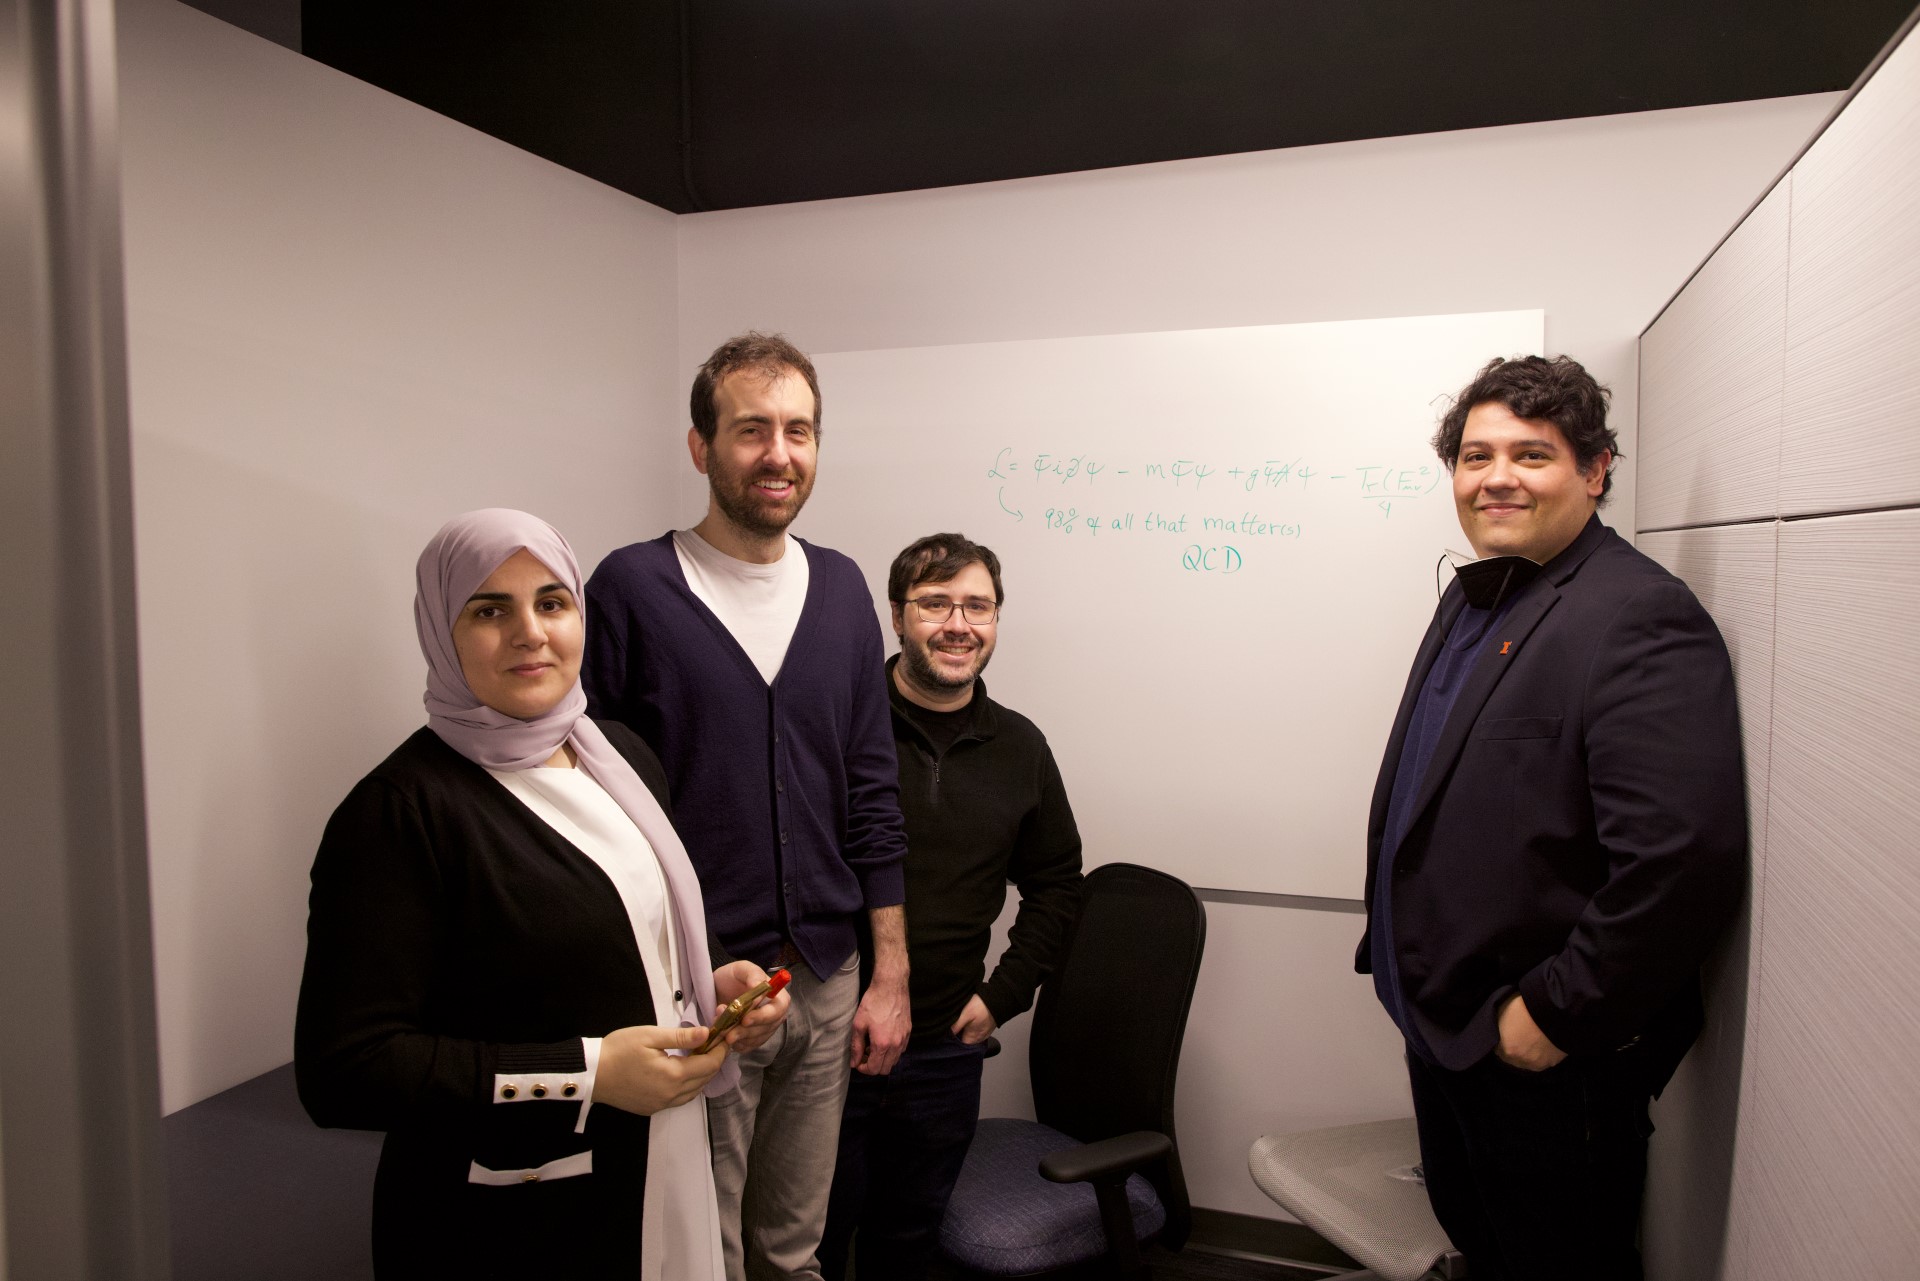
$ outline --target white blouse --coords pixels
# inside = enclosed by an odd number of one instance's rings
[[[615,800],[583,769],[542,767],[516,771],[488,770],[513,796],[604,870],[621,896],[645,965],[658,1026],[687,1026],[697,1021],[683,999],[685,985],[677,971],[676,927],[663,874],[651,845]],[[650,1118],[648,1163],[642,1233],[642,1281],[725,1281],[704,1098],[697,1098],[689,1104],[656,1112]],[[584,1127],[600,1046],[597,1038],[584,1038],[589,1068],[580,1118]]]

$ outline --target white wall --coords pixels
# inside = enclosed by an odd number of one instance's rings
[[[681,446],[687,373],[715,342],[744,327],[784,330],[814,351],[1245,324],[1544,307],[1551,347],[1576,353],[1615,386],[1631,457],[1635,335],[1833,104],[1828,96],[1265,153],[678,220],[166,0],[121,0],[125,205],[147,759],[165,1107],[171,1110],[286,1061],[303,937],[306,868],[324,816],[349,784],[419,720],[419,668],[408,616],[412,554],[444,517],[469,506],[511,502],[553,516],[589,564],[614,545],[696,517],[704,492]],[[1245,1146],[1257,1134],[1406,1112],[1395,1038],[1348,962],[1359,924],[1353,914],[1217,903],[1183,1076],[1182,1133],[1197,1205],[1271,1215],[1245,1174]],[[1024,1020],[989,1078],[989,1110],[1023,1107]],[[1229,999],[1246,982],[1266,983],[1273,999],[1249,1021]],[[1633,528],[1631,465],[1610,518]],[[823,466],[833,467],[831,386]]]
[[[421,722],[422,672],[410,613],[413,556],[445,518],[478,505],[521,505],[556,522],[590,568],[607,549],[661,528],[666,482],[649,466],[648,433],[679,438],[684,379],[675,371],[675,242],[672,216],[168,0],[120,0],[126,261],[146,758],[164,1106],[169,1112],[287,1061],[304,938],[307,871],[324,819],[351,784]]]
[[[1608,520],[1632,530],[1636,336],[1834,106],[1837,95],[1819,96],[1222,157],[934,191],[688,216],[679,220],[680,365],[690,366],[726,335],[747,327],[782,330],[812,352],[1250,324],[1545,308],[1549,349],[1574,354],[1611,385],[1627,458]],[[1360,927],[1355,915],[1266,906],[1212,904],[1208,953],[1182,1069],[1182,1142],[1195,1204],[1263,1216],[1277,1213],[1246,1176],[1245,1148],[1259,1134],[1408,1113],[1397,1038],[1349,961]],[[1027,1109],[1022,1021],[1009,1028],[1008,1053],[989,1066],[988,1112]],[[1268,982],[1273,997],[1251,1021],[1237,1013],[1229,995],[1248,982]],[[833,468],[833,387],[824,387],[822,468]],[[1090,850],[1090,860],[1152,860],[1151,850]],[[676,459],[684,505],[698,493],[689,469]],[[1061,762],[1071,792],[1075,763]]]

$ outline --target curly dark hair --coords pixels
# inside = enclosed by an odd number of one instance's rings
[[[891,603],[904,603],[910,589],[921,583],[950,581],[970,564],[979,563],[985,567],[992,581],[996,603],[1005,603],[999,558],[991,550],[957,533],[938,533],[918,539],[899,553],[893,561],[888,578],[888,596]]]
[[[1564,355],[1552,357],[1530,356],[1508,359],[1496,357],[1479,370],[1474,379],[1454,398],[1432,439],[1432,446],[1450,473],[1455,467],[1468,414],[1476,406],[1494,401],[1504,405],[1518,418],[1550,421],[1567,439],[1583,472],[1605,451],[1612,454],[1599,503],[1605,505],[1613,485],[1612,466],[1621,456],[1615,431],[1606,424],[1611,391],[1599,384],[1580,363]]]
[[[756,370],[772,381],[788,371],[798,372],[806,380],[815,401],[814,432],[817,439],[820,431],[821,399],[817,375],[810,359],[781,334],[769,335],[751,331],[720,344],[696,373],[690,396],[690,412],[693,428],[711,445],[716,435],[718,423],[715,393],[721,382],[730,374],[745,369]]]

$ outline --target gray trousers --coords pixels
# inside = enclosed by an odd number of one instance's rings
[[[848,1088],[851,1028],[859,993],[857,952],[837,973],[822,981],[803,963],[793,965],[789,1016],[764,1046],[740,1057],[740,1089],[709,1101],[709,1125],[723,1246],[728,1281],[820,1281],[817,1259],[835,1167],[842,1111]]]

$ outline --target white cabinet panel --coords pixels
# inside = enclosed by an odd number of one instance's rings
[[[1747,1264],[1755,1278],[1911,1278],[1920,1227],[1920,1094],[1920,860],[1914,853],[1920,803],[1920,510],[1789,522],[1781,527],[1768,829],[1758,967],[1736,1174],[1735,1232],[1746,1236]]]
[[[1781,525],[1768,523],[1645,534],[1636,539],[1636,547],[1686,582],[1716,621],[1729,648],[1737,683],[1757,874],[1759,851],[1765,847],[1769,751],[1774,686],[1776,537]]]
[[[1785,404],[1780,497],[1784,515],[1852,511],[1920,501],[1920,38],[1908,37],[1794,168],[1790,236]]]
[[[1687,582],[1716,620],[1730,649],[1738,689],[1752,831],[1753,890],[1741,916],[1706,967],[1708,1024],[1654,1110],[1657,1133],[1650,1154],[1643,1243],[1649,1281],[1711,1281],[1740,1275],[1731,1267],[1725,1229],[1737,1190],[1733,1184],[1735,1141],[1744,1068],[1754,1030],[1748,1015],[1758,968],[1752,962],[1766,911],[1761,895],[1766,857],[1766,808],[1774,669],[1774,611],[1777,523],[1643,534],[1636,546]]]
[[[1782,181],[1740,225],[1641,339],[1636,523],[1642,529],[1750,519],[1776,514],[1787,296],[1788,229],[1791,177]]]

